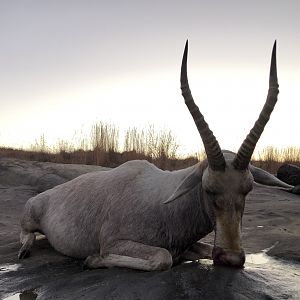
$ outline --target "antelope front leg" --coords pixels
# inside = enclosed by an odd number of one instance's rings
[[[87,267],[91,268],[112,267],[124,267],[148,271],[161,270],[165,270],[170,269],[173,263],[172,257],[168,250],[162,248],[150,246],[135,242],[127,240],[123,240],[115,243],[107,249],[103,249],[101,255],[96,255],[88,256],[84,263]]]
[[[197,242],[191,246],[182,256],[183,259],[193,261],[201,259],[212,259],[212,252],[213,246],[209,244],[200,242]]]

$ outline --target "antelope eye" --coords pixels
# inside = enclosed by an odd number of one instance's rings
[[[214,198],[213,203],[214,208],[218,210],[218,209],[222,209],[222,204],[221,206],[220,200],[219,202],[216,198],[215,200]]]
[[[209,195],[213,196],[217,194],[216,193],[210,190],[206,190],[205,192]]]

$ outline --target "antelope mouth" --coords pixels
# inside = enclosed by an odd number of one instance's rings
[[[223,248],[215,246],[213,249],[212,255],[213,259],[214,265],[218,265],[234,267],[238,268],[242,268],[244,267],[245,259],[245,254],[244,250],[238,251],[240,252],[224,250]]]

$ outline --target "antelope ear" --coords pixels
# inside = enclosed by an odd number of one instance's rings
[[[199,166],[197,165],[191,173],[182,180],[182,181],[172,194],[167,200],[162,203],[166,204],[169,203],[177,199],[187,193],[191,190],[198,184],[200,183],[201,177],[201,173]]]

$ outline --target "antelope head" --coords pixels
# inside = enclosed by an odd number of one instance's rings
[[[188,41],[186,44],[182,61],[181,72],[181,88],[183,97],[196,125],[204,145],[205,151],[207,156],[208,166],[204,171],[201,179],[197,170],[186,179],[167,202],[173,201],[181,195],[187,192],[197,184],[202,184],[203,197],[208,205],[212,215],[215,226],[215,241],[212,255],[215,264],[227,265],[239,267],[243,267],[245,260],[245,255],[241,243],[241,226],[246,197],[253,187],[253,177],[249,170],[249,165],[252,154],[277,101],[278,89],[276,58],[276,40],[273,47],[271,62],[269,84],[269,89],[266,102],[256,122],[239,149],[235,156],[223,154],[218,142],[209,127],[194,101],[189,87],[187,75],[187,65]]]

